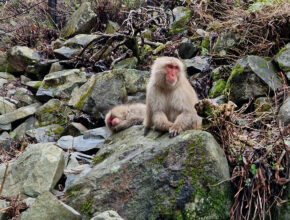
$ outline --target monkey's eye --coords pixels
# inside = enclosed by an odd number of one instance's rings
[[[171,69],[175,68],[174,67],[172,64],[168,64],[167,67]]]

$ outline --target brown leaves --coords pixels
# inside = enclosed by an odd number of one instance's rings
[[[257,117],[255,112],[243,113],[248,107],[243,107],[237,111],[230,103],[219,106],[206,104],[205,101],[199,107],[203,107],[207,106],[207,111],[211,105],[211,114],[208,114],[206,119],[210,124],[208,130],[220,140],[230,165],[231,181],[235,189],[235,199],[231,210],[232,214],[231,219],[235,220],[244,219],[257,219],[255,218],[263,219],[271,214],[272,209],[281,205],[279,201],[282,201],[286,185],[289,181],[289,150],[284,141],[290,138],[289,132],[287,132],[288,127],[281,128],[276,120],[274,112]]]

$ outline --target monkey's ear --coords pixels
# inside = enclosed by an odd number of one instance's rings
[[[150,128],[149,127],[145,127],[144,130],[144,137],[147,136],[150,130]]]

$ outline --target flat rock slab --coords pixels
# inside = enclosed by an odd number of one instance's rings
[[[29,105],[28,106],[22,107],[12,112],[4,114],[5,115],[0,115],[0,125],[5,125],[23,118],[25,118],[29,116],[34,114],[39,106],[41,105],[37,103]]]

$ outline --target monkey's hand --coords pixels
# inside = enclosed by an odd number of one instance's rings
[[[173,124],[169,129],[169,138],[172,138],[180,134],[181,130],[182,132],[183,130],[181,126],[177,124]]]

